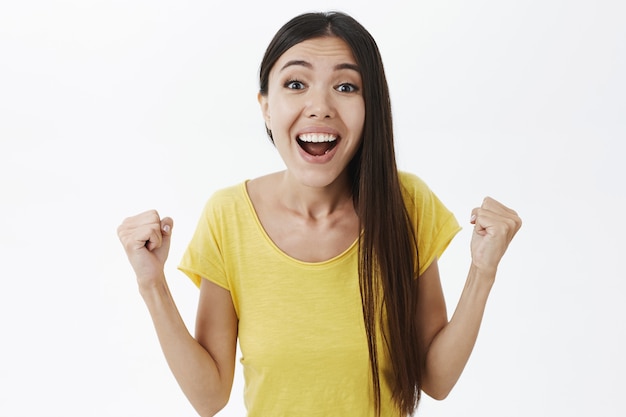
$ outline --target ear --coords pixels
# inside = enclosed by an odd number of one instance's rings
[[[257,97],[266,125],[268,129],[270,125],[270,116],[269,105],[267,96],[262,94],[259,92]]]

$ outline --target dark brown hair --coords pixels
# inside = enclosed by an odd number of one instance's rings
[[[358,215],[362,234],[359,240],[359,280],[377,415],[380,415],[380,377],[378,336],[382,335],[383,348],[388,350],[393,373],[390,383],[396,405],[404,415],[414,413],[420,399],[422,360],[419,343],[416,315],[417,311],[417,282],[415,278],[417,245],[404,203],[395,159],[390,98],[381,56],[375,40],[363,26],[350,16],[339,12],[305,13],[292,19],[277,32],[266,51],[260,67],[260,93],[266,95],[268,91],[269,74],[273,66],[283,53],[296,44],[309,39],[330,36],[338,37],[348,44],[360,69],[363,83],[362,91],[365,105],[365,118],[361,146],[349,165],[355,209]]]

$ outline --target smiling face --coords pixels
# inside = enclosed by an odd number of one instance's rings
[[[259,100],[267,127],[272,133],[272,137],[278,151],[287,167],[287,174],[302,184],[313,187],[325,187],[348,178],[347,167],[360,145],[365,115],[361,74],[351,51],[347,44],[338,37],[323,37],[306,40],[293,46],[280,57],[270,71],[267,94],[259,94]]]

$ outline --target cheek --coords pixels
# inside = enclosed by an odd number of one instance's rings
[[[357,107],[352,109],[346,113],[347,117],[346,122],[350,127],[352,129],[356,132],[357,131],[359,138],[363,130],[365,118],[365,111],[363,103],[359,103],[361,104]]]
[[[277,128],[282,127],[284,128],[293,123],[299,114],[299,111],[296,103],[286,100],[269,100],[268,115],[271,115],[270,119],[272,124]]]

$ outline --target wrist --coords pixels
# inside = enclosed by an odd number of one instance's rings
[[[475,283],[478,285],[486,287],[490,289],[494,284],[497,270],[497,267],[487,267],[479,265],[472,263],[470,269],[468,276],[468,281]]]
[[[137,279],[138,288],[140,295],[145,299],[149,298],[163,294],[167,292],[167,286],[164,274],[161,274],[158,278],[150,279]]]

